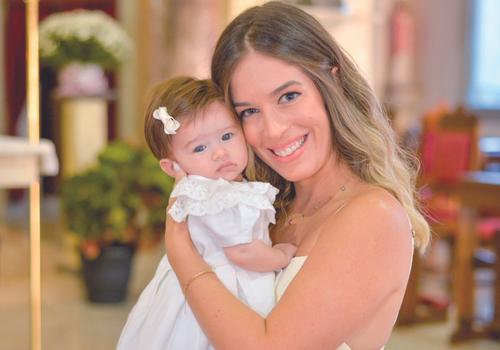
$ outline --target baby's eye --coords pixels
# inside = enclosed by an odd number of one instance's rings
[[[224,141],[227,141],[233,138],[234,137],[234,133],[233,132],[229,132],[224,134],[223,134],[221,139]]]
[[[196,146],[193,151],[194,153],[198,153],[203,152],[206,148],[206,146],[204,145],[198,145],[200,146]]]
[[[289,92],[282,95],[279,100],[279,103],[286,103],[291,102],[297,99],[297,97],[301,95],[301,93],[297,92]]]
[[[244,110],[239,113],[239,117],[242,119],[249,117],[254,114],[258,112],[258,109],[254,108],[249,108]]]

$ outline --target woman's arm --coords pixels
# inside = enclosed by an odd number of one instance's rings
[[[393,296],[406,285],[409,272],[412,252],[410,230],[406,215],[397,201],[384,190],[374,190],[352,200],[339,214],[329,219],[322,227],[326,228],[320,235],[305,264],[272,312],[264,319],[237,299],[211,273],[193,280],[186,292],[186,298],[202,327],[216,349],[234,349],[236,343],[239,349],[335,349],[370,321]],[[186,226],[177,225],[170,218],[167,222],[166,246],[170,262],[183,286],[192,276],[208,267],[196,251],[189,238]],[[392,323],[387,330],[389,334]]]
[[[268,272],[281,269],[288,265],[289,261],[295,254],[297,248],[291,244],[279,244],[273,247],[267,245],[260,240],[253,240],[252,242],[224,248],[224,252],[227,258],[234,264],[250,271],[263,272]]]

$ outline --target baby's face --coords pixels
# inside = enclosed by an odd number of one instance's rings
[[[204,115],[197,116],[196,120],[187,123],[180,120],[181,125],[176,134],[172,139],[172,151],[174,159],[187,174],[198,175],[213,179],[222,178],[226,180],[241,180],[243,171],[247,165],[248,157],[246,144],[242,130],[238,122],[234,120],[226,106],[221,102],[214,102],[205,109],[199,112]]]

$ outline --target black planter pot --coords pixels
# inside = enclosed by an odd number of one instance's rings
[[[95,259],[89,260],[82,255],[82,271],[89,301],[97,303],[115,303],[124,301],[126,297],[134,248],[128,245],[110,245],[112,246],[103,247],[99,256]]]

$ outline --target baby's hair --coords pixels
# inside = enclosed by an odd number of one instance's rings
[[[200,111],[206,108],[214,102],[219,101],[224,104],[224,99],[222,94],[210,80],[201,80],[190,77],[177,77],[164,81],[153,88],[150,94],[149,103],[146,109],[144,130],[146,140],[150,149],[157,159],[161,159],[170,156],[172,135],[165,134],[162,122],[153,118],[153,112],[160,107],[166,107],[170,115],[180,122],[182,127],[182,122],[187,120],[191,121],[195,118],[200,115]]]

